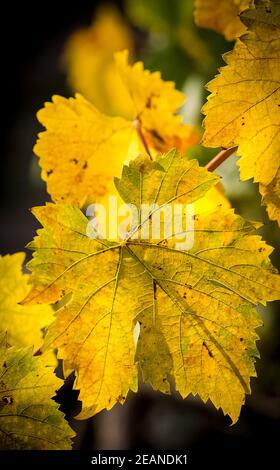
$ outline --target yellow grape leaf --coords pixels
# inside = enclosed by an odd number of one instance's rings
[[[80,207],[90,200],[99,199],[112,190],[113,184],[113,175],[120,173],[123,162],[129,155],[129,147],[139,151],[136,133],[130,122],[118,117],[110,117],[101,113],[82,96],[77,94],[75,98],[66,99],[55,95],[52,103],[46,103],[45,108],[39,111],[38,116],[39,121],[48,129],[39,135],[39,139],[33,150],[40,158],[40,165],[42,169],[42,177],[47,183],[47,188],[54,201],[64,201]]]
[[[30,290],[28,283],[28,275],[22,273],[22,265],[25,257],[24,253],[17,253],[12,255],[0,256],[0,317],[1,329],[9,331],[9,336],[13,344],[17,346],[34,346],[36,350],[42,344],[42,329],[47,326],[52,322],[54,317],[52,308],[48,305],[34,306],[24,306],[19,304],[27,295]]]
[[[227,40],[231,41],[242,35],[246,30],[246,26],[240,21],[239,14],[251,5],[253,0],[227,0],[223,1],[219,0],[195,0],[195,21],[198,26],[208,28],[223,34]]]
[[[119,115],[125,117],[130,113],[130,106],[128,92],[116,70],[113,54],[119,50],[128,49],[133,57],[133,37],[132,33],[118,12],[116,8],[107,5],[100,8],[91,26],[76,31],[72,34],[67,42],[65,50],[65,60],[68,74],[68,78],[70,85],[74,92],[79,92],[84,96],[102,111],[111,115]]]
[[[0,450],[62,450],[71,449],[71,439],[75,434],[65,420],[62,412],[58,410],[59,405],[51,399],[64,382],[55,376],[53,368],[48,366],[44,355],[37,357],[32,356],[32,348],[17,349],[7,345],[6,334],[0,333],[0,362],[1,366],[0,391]]]
[[[226,66],[221,69],[220,74],[207,86],[211,94],[203,110],[206,117],[204,121],[205,129],[203,144],[209,147],[225,147],[238,146],[237,154],[241,157],[239,161],[241,179],[245,180],[251,178],[260,183],[260,189],[264,197],[264,201],[268,206],[268,211],[271,218],[280,222],[279,190],[280,138],[279,128],[280,124],[280,88],[279,84],[280,50],[280,5],[279,1],[269,2],[262,0],[257,0],[255,9],[248,10],[241,16],[242,20],[248,27],[248,32],[242,38],[238,39],[232,52],[225,55]]]
[[[176,90],[173,82],[164,82],[161,78],[160,72],[151,72],[144,70],[144,66],[142,62],[138,62],[131,66],[128,63],[128,51],[124,51],[115,53],[115,58],[118,71],[130,95],[131,106],[133,111],[131,115],[131,119],[136,119],[140,122],[143,133],[149,145],[158,152],[165,152],[176,146],[182,154],[187,147],[198,142],[198,136],[192,125],[184,125],[182,121],[182,116],[176,115],[177,111],[183,104],[185,100],[185,95],[181,92]]]
[[[77,94],[75,98],[66,99],[55,95],[52,103],[46,103],[45,107],[38,112],[38,119],[47,130],[39,134],[39,138],[34,148],[34,152],[40,159],[43,180],[47,182],[47,190],[55,202],[64,202],[79,206],[98,200],[103,200],[105,195],[114,193],[113,177],[120,175],[122,164],[145,149],[133,122],[119,117],[110,117],[101,113],[81,95]],[[138,125],[153,148],[153,152],[167,150],[175,146],[183,153],[185,149],[195,143],[198,137],[191,126],[183,125],[180,117],[173,114],[182,103],[184,95],[175,89],[173,83],[162,81],[159,73],[151,73],[143,70],[143,64],[139,62],[132,67],[127,65],[127,52],[117,54],[117,65],[128,91],[134,98],[131,119],[138,118]],[[135,111],[139,108],[139,116]]]
[[[32,272],[33,289],[25,300],[27,304],[54,302],[68,294],[68,302],[58,311],[56,321],[49,327],[44,348],[58,348],[58,354],[76,373],[75,388],[80,389],[79,399],[84,403],[79,418],[86,418],[105,408],[110,409],[115,403],[124,401],[128,391],[137,389],[137,370],[156,389],[169,394],[169,382],[174,379],[176,388],[183,397],[197,393],[205,402],[209,399],[235,422],[238,418],[245,394],[250,392],[250,376],[255,376],[254,357],[258,355],[255,342],[258,337],[254,330],[262,323],[255,306],[280,297],[280,281],[268,258],[272,250],[254,232],[257,225],[246,221],[229,209],[218,206],[215,210],[194,217],[194,227],[184,225],[183,234],[194,233],[194,245],[188,250],[178,250],[175,244],[179,234],[174,226],[169,234],[159,239],[143,237],[142,230],[150,230],[154,214],[168,207],[175,211],[176,204],[191,204],[203,197],[218,182],[218,177],[199,167],[196,161],[183,158],[174,150],[153,160],[143,155],[124,167],[121,179],[116,179],[116,187],[125,202],[140,208],[140,204],[154,204],[145,215],[139,210],[139,225],[123,240],[114,242],[103,239],[92,239],[87,237],[88,220],[79,209],[66,205],[49,204],[32,210],[43,226],[29,246],[35,252],[29,266]],[[137,320],[140,324],[140,335],[135,352],[133,332]]]

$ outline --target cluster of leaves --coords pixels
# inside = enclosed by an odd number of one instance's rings
[[[30,349],[13,349],[3,334],[1,338],[2,371],[0,381],[1,402],[0,425],[4,448],[69,448],[72,432],[51,398],[61,383],[52,372],[55,367],[54,350],[62,361],[65,379],[74,370],[82,407],[78,419],[85,419],[126,399],[129,390],[137,392],[139,380],[149,382],[154,389],[168,394],[173,386],[184,398],[192,393],[215,404],[236,423],[246,394],[250,392],[250,377],[256,375],[254,364],[257,354],[255,329],[262,324],[255,306],[280,298],[280,278],[268,259],[272,250],[255,232],[260,224],[247,221],[233,212],[220,189],[218,177],[197,163],[191,146],[198,141],[198,132],[184,123],[177,112],[185,97],[171,82],[164,82],[159,73],[145,70],[141,61],[129,66],[127,51],[117,52],[113,63],[110,50],[107,63],[121,84],[121,100],[112,102],[112,115],[118,108],[119,116],[107,116],[81,95],[68,99],[56,96],[37,115],[46,130],[40,134],[35,149],[52,202],[32,210],[42,226],[29,246],[35,253],[28,267],[32,273],[27,287],[27,275],[20,274],[21,254],[0,259],[0,270],[4,273],[0,311],[3,326],[16,347],[26,347],[26,338],[37,347],[41,342],[41,328],[48,326],[40,356],[33,357]],[[254,178],[259,184],[270,217],[280,223],[279,208],[279,26],[280,2],[267,0],[219,2],[225,13],[224,22],[213,21],[216,0],[196,0],[196,21],[222,32],[231,40],[246,31],[235,43],[233,51],[225,57],[227,64],[209,86],[211,94],[204,108],[206,116],[203,144],[210,147],[237,148],[242,179]],[[124,241],[91,239],[87,236],[88,220],[82,211],[89,202],[105,201],[113,193],[129,205],[156,204],[147,218],[140,216],[137,228],[138,237],[127,236]],[[140,238],[144,228],[150,229],[152,212],[177,203],[194,204],[194,246],[189,250],[176,250],[177,232],[158,240]],[[71,68],[75,82],[77,68],[73,61],[81,36],[72,40]],[[97,53],[90,66],[95,71],[102,66],[104,55]],[[97,35],[85,31],[83,40],[96,40]],[[51,305],[61,301],[53,322]],[[135,342],[134,331],[136,324],[140,325],[139,339]],[[237,13],[247,6],[251,7],[238,17]],[[121,49],[123,39],[116,33]]]
[[[17,254],[0,257],[0,282],[1,290],[0,305],[1,329],[9,333],[0,332],[0,435],[1,433],[0,449],[36,449],[41,450],[70,449],[74,433],[65,421],[63,413],[58,410],[58,405],[51,399],[62,385],[62,381],[55,376],[54,371],[58,363],[52,351],[42,356],[34,357],[34,349],[31,344],[38,348],[42,342],[42,328],[46,327],[54,318],[53,309],[47,305],[29,307],[19,304],[30,291],[27,274],[23,275],[21,271],[24,253]]]

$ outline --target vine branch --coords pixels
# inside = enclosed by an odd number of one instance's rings
[[[139,137],[143,145],[146,152],[150,158],[152,160],[153,160],[148,146],[144,135],[141,128],[140,123],[138,119],[135,119],[132,123],[132,124],[136,130]]]
[[[229,157],[236,151],[238,147],[236,146],[220,151],[212,160],[211,159],[205,167],[208,171],[213,171],[218,167]]]

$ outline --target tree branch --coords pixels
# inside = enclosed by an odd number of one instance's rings
[[[225,149],[219,152],[205,167],[208,171],[213,171],[218,167],[229,157],[236,151],[238,147],[236,146],[226,149]]]
[[[135,128],[140,139],[143,145],[146,152],[150,158],[152,160],[153,160],[148,146],[145,138],[143,133],[141,129],[140,123],[138,119],[135,119],[132,123],[132,124]]]

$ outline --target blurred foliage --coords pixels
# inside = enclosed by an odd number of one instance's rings
[[[186,2],[178,0],[171,2],[167,0],[125,0],[125,17],[122,17],[113,4],[103,5],[97,12],[91,25],[76,31],[70,36],[65,48],[65,61],[69,83],[73,91],[80,92],[101,110],[110,114],[126,116],[125,103],[123,85],[116,73],[113,61],[114,52],[123,49],[129,49],[132,63],[134,58],[144,60],[145,68],[154,71],[160,71],[164,80],[171,80],[175,82],[177,88],[182,89],[190,76],[200,91],[200,107],[206,96],[205,84],[213,77],[219,66],[223,63],[221,55],[232,47],[217,33],[197,28],[194,22],[193,9],[193,0]],[[132,26],[127,25],[130,19]]]
[[[113,57],[114,52],[125,49],[129,50],[133,60],[134,42],[132,32],[127,24],[115,7],[112,5],[100,8],[91,25],[76,31],[71,35],[66,45],[64,58],[68,73],[68,79],[70,85],[74,92],[79,92],[90,101],[94,103],[100,111],[106,112],[112,115],[121,115],[125,117],[129,115],[130,109],[127,105],[127,93],[124,85],[117,71]]]
[[[232,47],[218,34],[197,28],[194,22],[194,0],[186,1],[176,0],[172,1],[166,0],[126,0],[126,11],[133,24],[148,33],[147,43],[141,51],[145,56],[145,65],[151,70],[161,70],[164,80],[174,80],[179,88],[183,87],[184,82],[190,73],[197,73],[203,77],[205,83],[215,74],[218,66],[222,65],[221,55]]]
[[[233,40],[245,33],[246,27],[239,18],[239,14],[250,6],[254,2],[251,0],[229,0],[225,1],[215,0],[195,0],[195,21],[198,26],[212,29],[224,35],[227,40]]]

